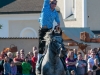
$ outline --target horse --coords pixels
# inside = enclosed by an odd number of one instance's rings
[[[62,61],[61,61],[59,56],[61,52],[64,53],[66,53],[62,51],[66,51],[65,50],[63,42],[62,37],[57,35],[57,36],[53,34],[55,33],[52,33],[52,31],[48,32],[47,32],[45,37],[44,38],[46,41],[47,50],[42,62],[41,69],[41,74],[39,75],[66,75],[66,72],[63,65]]]

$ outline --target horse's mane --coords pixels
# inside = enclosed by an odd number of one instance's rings
[[[46,40],[46,45],[48,45],[49,44],[51,39],[52,39],[53,35],[52,36],[52,31],[49,31],[49,33],[48,31],[44,37],[45,42]]]
[[[45,40],[50,39],[55,36],[61,36],[62,34],[62,29],[60,32],[55,30],[52,31],[52,30],[48,32],[47,32],[45,36],[44,37]]]
[[[45,40],[43,41],[46,41],[46,45],[50,43],[50,39],[51,41],[53,37],[60,36],[62,35],[62,30],[59,34],[59,32],[56,32],[56,30],[52,30],[54,31],[50,30],[52,31],[47,32],[45,36],[44,37]]]

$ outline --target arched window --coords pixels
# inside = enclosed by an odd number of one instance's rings
[[[29,27],[27,27],[23,29],[20,34],[20,37],[38,37],[36,32],[33,28]]]

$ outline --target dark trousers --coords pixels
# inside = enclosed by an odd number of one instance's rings
[[[37,70],[34,69],[32,74],[35,75],[36,75],[35,71]]]
[[[47,31],[48,33],[48,31],[52,29],[50,28],[51,29],[44,28],[40,28],[39,31],[39,53],[42,54],[44,53],[45,49],[45,41],[41,41],[44,40],[44,37]]]
[[[22,66],[21,65],[17,65],[17,75],[22,75]]]

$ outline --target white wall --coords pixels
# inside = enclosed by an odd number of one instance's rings
[[[67,20],[66,17],[68,16],[64,15],[68,12],[67,11],[68,8],[66,7],[70,4],[71,5],[70,1],[71,3],[71,1],[68,0],[58,0],[58,2],[57,6],[59,7],[62,19],[62,23],[64,27],[82,27],[82,0],[74,0],[75,5],[73,6],[75,7],[74,14],[74,18],[71,20]],[[70,2],[68,3],[67,1],[68,1]],[[74,2],[72,2],[72,3],[73,3]],[[66,5],[66,3],[67,3],[67,4]],[[71,10],[71,9],[70,8],[70,10]],[[65,12],[66,10],[66,13]]]
[[[26,37],[27,36],[32,37],[33,36],[38,37],[39,22],[38,21],[40,14],[40,13],[36,14],[10,14],[6,15],[8,14],[2,15],[0,15],[0,24],[4,25],[3,26],[1,30],[0,28],[0,37],[20,37],[25,36]],[[35,30],[33,34],[34,35],[31,35],[24,33],[24,35],[20,35],[22,34],[18,32],[23,30],[24,29],[20,30],[23,26],[23,28],[30,27],[31,27]],[[56,21],[55,23],[54,21],[54,26],[57,25]],[[28,33],[32,34],[33,31],[30,32],[29,30]],[[16,28],[15,30],[13,29]],[[27,22],[27,26],[26,24]]]
[[[12,20],[38,20],[40,14],[10,14],[6,15],[8,14],[4,15],[5,14],[1,15],[0,16],[0,24],[3,26],[1,30],[0,28],[0,37],[9,37],[9,21]]]
[[[23,29],[20,34],[20,37],[38,37],[37,33],[34,29],[30,27],[27,27]]]
[[[89,29],[96,31],[100,31],[100,0],[87,0],[87,17],[88,15],[87,22],[87,26],[91,28]]]
[[[0,24],[2,25],[2,29],[0,29],[0,37],[8,37],[9,35],[9,31],[8,20],[4,19],[3,18],[2,20],[0,16]]]
[[[0,15],[0,19],[9,20],[35,20],[39,18],[39,14],[7,14],[9,15],[6,14],[4,15]]]

